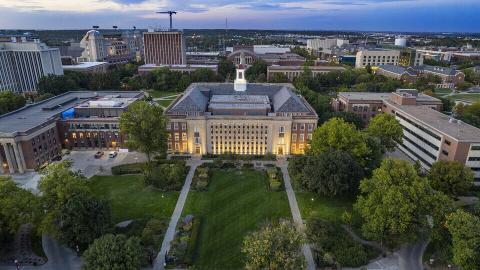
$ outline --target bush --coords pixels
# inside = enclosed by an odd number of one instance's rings
[[[134,174],[141,174],[145,171],[146,167],[146,164],[144,163],[134,163],[130,164],[125,164],[112,167],[111,170],[113,175],[117,175]]]
[[[278,191],[282,189],[282,175],[280,169],[276,167],[268,167],[267,171],[267,175],[269,180],[269,186],[271,191]]]
[[[192,264],[195,257],[198,243],[200,229],[201,227],[201,218],[197,217],[195,217],[191,231],[190,238],[187,248],[185,259],[185,263],[190,264]]]
[[[142,243],[146,246],[153,246],[155,250],[156,249],[160,248],[163,239],[163,235],[166,229],[166,224],[164,221],[156,219],[150,219],[145,226],[143,230],[141,235],[141,239]]]
[[[186,169],[185,165],[180,163],[174,164],[162,164],[158,165],[152,169],[151,173],[147,173],[145,176],[145,182],[147,185],[151,185],[162,190],[167,191],[174,190],[179,191],[183,184],[186,174]]]
[[[208,186],[209,181],[210,171],[209,167],[205,166],[200,166],[196,168],[195,174],[193,180],[194,185],[193,186],[196,190],[201,191],[206,191]]]

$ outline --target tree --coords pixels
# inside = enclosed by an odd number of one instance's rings
[[[463,82],[458,82],[456,86],[457,89],[461,91],[463,91],[467,90],[473,86],[475,86],[471,83],[466,81],[461,81]]]
[[[382,146],[384,146],[387,151],[393,151],[398,143],[402,143],[403,133],[403,129],[399,122],[395,118],[395,116],[389,114],[381,113],[372,118],[366,130],[369,135],[379,138]]]
[[[42,205],[46,212],[41,223],[41,231],[47,233],[48,233],[58,240],[62,239],[62,232],[59,225],[59,222],[62,210],[67,203],[72,197],[82,194],[88,194],[89,190],[83,176],[76,172],[71,171],[71,161],[64,161],[59,163],[53,163],[41,172],[43,176],[41,178],[39,184],[39,189],[42,195],[41,198]]]
[[[13,111],[22,107],[26,105],[26,99],[21,95],[8,91],[3,91],[5,92],[0,92],[0,115]]]
[[[480,269],[480,218],[459,209],[455,212],[448,215],[446,219],[445,225],[452,236],[453,252],[453,262],[465,270],[473,270]]]
[[[0,236],[15,233],[18,229],[20,225],[27,223],[32,223],[38,215],[38,206],[39,206],[37,198],[32,193],[17,186],[10,177],[0,176]],[[1,236],[0,241],[1,243]]]
[[[373,171],[372,177],[360,181],[360,194],[353,208],[363,217],[362,231],[364,236],[370,239],[383,241],[392,248],[404,243],[416,241],[422,235],[430,233],[434,234],[439,230],[444,221],[445,214],[453,210],[453,201],[441,192],[436,192],[425,179],[419,177],[414,167],[406,161],[401,160],[385,159],[379,168]]]
[[[343,151],[329,151],[317,156],[307,156],[306,163],[303,168],[303,175],[301,179],[302,184],[307,190],[321,194],[325,196],[332,196],[350,194],[355,193],[358,187],[359,182],[363,175],[363,170],[349,154]]]
[[[303,269],[305,265],[304,258],[301,249],[304,242],[304,236],[296,229],[295,225],[288,221],[284,221],[277,224],[270,224],[264,227],[260,230],[252,233],[246,236],[243,243],[242,250],[246,257],[246,269]]]
[[[215,72],[210,69],[206,68],[199,68],[194,71],[193,71],[191,75],[192,81],[197,82],[213,82],[217,81],[217,77],[215,73]]]
[[[476,102],[471,105],[465,105],[461,103],[456,106],[455,107],[455,112],[459,119],[467,123],[477,127],[480,127],[480,102]]]
[[[274,73],[271,79],[270,80],[271,83],[288,83],[289,81],[288,77],[285,74],[281,73]]]
[[[321,154],[333,149],[334,150],[339,150],[344,151],[352,155],[361,166],[364,167],[367,162],[366,160],[372,151],[368,146],[368,137],[363,133],[356,129],[354,125],[346,122],[342,119],[336,118],[332,118],[314,131],[311,143],[310,152],[315,155]]]
[[[165,152],[166,150],[167,133],[165,128],[167,122],[160,107],[152,105],[144,101],[137,101],[130,106],[120,117],[120,128],[122,132],[128,136],[127,144],[132,150],[136,150],[144,153],[147,155],[148,163],[150,166],[152,155]]]
[[[58,228],[61,233],[60,240],[72,248],[78,246],[80,250],[84,250],[97,238],[106,233],[110,226],[111,220],[110,206],[106,201],[97,199],[89,194],[83,194],[81,193],[69,198],[67,202],[62,206],[59,212],[60,214],[58,218]]]
[[[79,87],[73,79],[68,76],[64,75],[59,75],[49,74],[51,75],[44,76],[39,79],[38,86],[38,93],[41,94],[49,93],[57,95],[70,91],[78,89]]]
[[[125,235],[117,235],[107,234],[95,240],[89,248],[88,248],[84,254],[84,262],[85,260],[84,269],[87,270],[96,270],[100,269],[105,270],[136,270],[140,269],[144,254],[138,237],[132,237],[127,239]]]
[[[323,123],[331,119],[332,118],[339,118],[344,120],[345,122],[354,124],[357,129],[362,129],[366,126],[362,118],[358,115],[352,112],[347,112],[341,111],[343,112],[326,112],[321,114],[319,121],[319,123]]]
[[[225,80],[231,81],[231,80],[235,78],[236,68],[232,61],[229,60],[225,58],[221,58],[219,61],[218,68],[218,72],[221,77]]]
[[[433,163],[431,168],[427,176],[430,182],[431,186],[435,189],[444,193],[450,196],[455,197],[466,193],[473,185],[474,178],[474,174],[472,170],[464,165],[456,161],[438,161]]]
[[[265,77],[266,79],[267,71],[267,63],[263,60],[259,59],[255,61],[254,61],[252,65],[246,70],[245,75],[247,79],[247,80],[252,82],[256,80],[259,76],[259,75],[263,74]]]

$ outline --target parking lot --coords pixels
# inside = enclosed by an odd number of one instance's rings
[[[118,152],[117,156],[113,158],[109,158],[110,151],[104,151],[104,155],[100,158],[95,158],[95,154],[98,151],[71,151],[70,154],[63,155],[62,160],[68,159],[73,161],[73,170],[78,170],[88,178],[89,178],[96,174],[105,175],[111,174],[111,167],[122,164],[141,162],[146,162],[146,157],[144,154],[136,152]],[[27,172],[24,174],[18,174],[12,175],[13,180],[23,188],[36,192],[38,191],[37,187],[41,176],[38,172]]]

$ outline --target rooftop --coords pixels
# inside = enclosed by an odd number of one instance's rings
[[[368,101],[376,100],[379,101],[391,99],[390,98],[391,93],[385,93],[363,92],[341,92],[337,95],[339,96],[349,100]],[[441,101],[440,100],[436,98],[422,93],[417,93],[416,98],[417,102],[430,102],[441,103]],[[415,89],[398,89],[395,93],[412,91]]]
[[[106,62],[83,62],[73,65],[64,65],[61,67],[65,70],[84,69],[86,69],[98,66],[104,65],[108,65],[108,63]]]
[[[113,95],[124,98],[138,98],[142,96],[142,92],[116,91],[103,91],[99,92],[87,91],[71,91],[34,104],[28,105],[15,111],[0,116],[0,136],[3,135],[9,136],[17,132],[26,132],[43,124],[51,120],[63,112],[69,109],[77,106],[84,102],[95,98],[111,96]]]
[[[273,66],[268,66],[267,70],[302,70],[306,67],[302,66],[285,66],[271,65]],[[322,70],[341,70],[341,71],[345,70],[345,68],[340,66],[309,66],[308,68],[313,71]]]
[[[459,120],[454,119],[438,111],[434,110],[427,106],[422,106],[400,105],[390,101],[385,101],[391,106],[395,108],[396,112],[404,113],[421,122],[425,125],[439,132],[447,135],[459,141],[469,141],[480,142],[480,129],[474,127]]]

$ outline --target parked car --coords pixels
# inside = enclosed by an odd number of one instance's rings
[[[97,159],[101,158],[104,154],[105,153],[100,151],[96,153],[94,157]]]
[[[119,154],[115,151],[113,151],[109,153],[109,158],[114,158]]]

